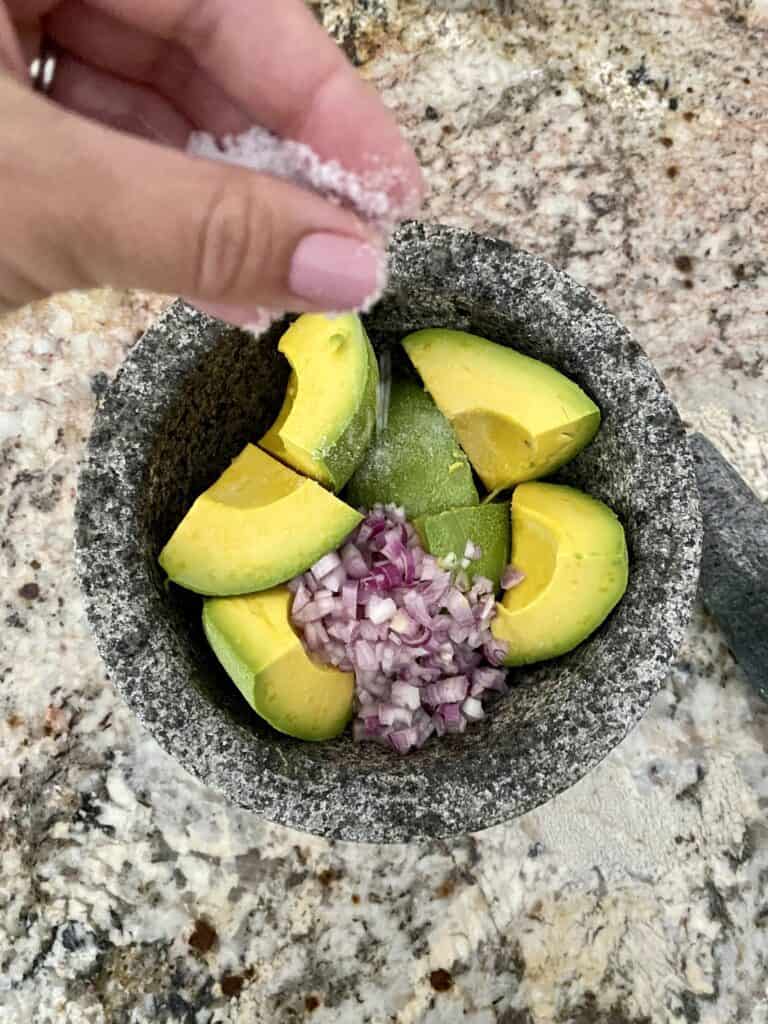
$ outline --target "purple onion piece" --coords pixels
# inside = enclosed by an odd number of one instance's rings
[[[525,574],[510,564],[504,570],[501,580],[501,589],[508,590],[513,588],[525,580]]]
[[[339,566],[341,562],[339,555],[335,550],[325,555],[314,564],[311,569],[312,574],[318,582]]]
[[[381,743],[402,754],[421,747],[432,734],[458,733],[484,716],[483,702],[489,695],[506,691],[506,672],[500,666],[507,649],[489,629],[496,609],[492,582],[480,576],[470,582],[463,570],[482,555],[478,546],[469,542],[461,558],[455,556],[445,568],[423,550],[417,534],[399,507],[376,505],[338,551],[322,557],[311,570],[291,581],[291,618],[314,658],[355,674],[358,712],[353,731],[356,740]]]

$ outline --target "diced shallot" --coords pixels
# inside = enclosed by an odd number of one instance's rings
[[[409,616],[406,611],[399,609],[389,622],[389,628],[399,634],[406,636],[412,636],[419,632],[419,624]]]
[[[525,580],[525,574],[512,565],[508,565],[505,569],[501,579],[501,585],[502,589],[507,590],[514,588]]]
[[[437,704],[450,703],[459,703],[464,700],[467,695],[469,688],[469,682],[466,676],[460,675],[449,677],[427,687],[430,692],[436,698],[429,703]]]
[[[481,575],[470,581],[466,569],[483,554],[479,546],[469,539],[460,558],[455,555],[441,563],[422,549],[418,536],[400,508],[376,505],[338,551],[324,555],[311,569],[290,581],[292,622],[303,635],[305,645],[315,659],[355,674],[357,714],[353,729],[355,739],[383,744],[402,754],[422,746],[432,734],[462,733],[469,722],[480,720],[485,714],[483,703],[491,693],[506,693],[505,645],[492,635],[491,624],[496,611],[494,585]]]
[[[386,626],[380,626],[374,625],[369,619],[365,619],[360,622],[358,631],[361,638],[372,642],[378,641],[381,637],[382,633],[386,630]]]
[[[291,582],[295,583],[294,595],[292,605],[292,612],[294,615],[299,612],[310,602],[312,595],[300,577]]]
[[[323,587],[333,594],[339,593],[347,577],[342,567],[340,566],[326,575],[322,581]]]
[[[423,648],[423,644],[428,644],[431,640],[431,631],[425,626],[417,627],[417,632],[409,636],[402,636],[403,645],[413,648],[412,655],[415,658],[423,655],[428,649]],[[418,654],[415,649],[420,649]]]
[[[316,580],[320,581],[341,564],[341,559],[336,551],[332,551],[321,558],[312,566],[311,571]]]
[[[392,619],[397,611],[397,607],[394,601],[390,598],[382,598],[375,595],[369,599],[367,606],[367,616],[374,625],[379,625]]]
[[[467,721],[462,712],[459,704],[443,704],[440,710],[445,724],[446,732],[457,733],[465,732]]]
[[[355,662],[361,669],[371,671],[375,670],[378,665],[375,648],[369,641],[361,640],[355,643],[354,648]]]
[[[421,625],[429,628],[432,624],[432,617],[429,612],[424,596],[415,590],[408,590],[404,593],[403,602],[405,607],[412,618]]]
[[[421,707],[421,692],[419,688],[407,682],[401,681],[397,681],[392,685],[391,692],[391,698],[393,703],[410,709],[415,711]]]
[[[411,724],[413,716],[413,712],[407,708],[388,703],[381,703],[379,706],[378,717],[382,725],[388,725],[403,724],[407,726]]]
[[[320,586],[311,571],[307,571],[302,577],[304,584],[311,594],[315,594],[319,587]]]
[[[492,581],[486,577],[482,576],[475,576],[472,586],[467,596],[471,602],[476,602],[478,598],[485,595],[489,595],[493,596],[494,588]]]
[[[418,744],[420,738],[417,729],[412,727],[393,731],[389,733],[389,741],[394,749],[399,753],[404,754]]]
[[[356,581],[348,580],[341,587],[342,605],[345,613],[348,618],[353,619],[357,617],[357,611],[359,584]]]
[[[294,612],[293,617],[298,624],[304,625],[323,618],[327,615],[332,614],[335,608],[335,599],[331,597],[312,600],[308,603],[298,612]]]
[[[478,721],[484,718],[484,711],[481,701],[474,697],[470,696],[464,700],[461,706],[461,711],[468,720],[473,721]]]
[[[430,581],[436,578],[440,571],[437,560],[432,555],[425,555],[422,560],[422,566],[420,574],[420,579],[423,581]]]
[[[369,568],[358,547],[351,543],[346,543],[341,550],[341,559],[343,567],[348,577],[352,579],[361,579],[369,574]]]
[[[307,623],[304,628],[304,636],[307,646],[313,651],[319,650],[323,645],[328,643],[329,639],[328,634],[321,621],[313,621]]]
[[[386,674],[390,674],[394,665],[396,657],[395,648],[392,644],[385,644],[382,649],[379,658],[381,670]]]
[[[344,621],[334,621],[327,627],[327,631],[330,636],[341,641],[345,644],[350,644],[355,637],[357,626],[356,622]]]

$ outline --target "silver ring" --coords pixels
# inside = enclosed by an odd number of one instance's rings
[[[39,55],[30,63],[29,72],[32,86],[35,91],[45,96],[50,95],[52,89],[56,71],[58,51],[55,44],[46,36],[42,36]]]

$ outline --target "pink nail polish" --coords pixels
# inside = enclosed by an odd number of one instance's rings
[[[290,269],[289,286],[293,294],[321,309],[336,311],[360,309],[379,290],[382,279],[383,255],[369,244],[349,237],[325,233],[317,233],[304,236],[294,252]]]

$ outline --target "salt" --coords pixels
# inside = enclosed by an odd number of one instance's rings
[[[314,192],[331,202],[349,207],[376,231],[385,246],[396,224],[415,211],[419,201],[416,191],[403,188],[402,172],[398,169],[379,166],[360,174],[347,170],[336,160],[324,161],[307,145],[294,140],[282,139],[263,128],[255,126],[240,134],[225,136],[219,139],[206,132],[192,132],[186,150],[192,155],[246,167],[256,172],[268,174]],[[385,260],[382,268],[376,291],[359,310],[365,312],[377,301],[386,286],[387,278]],[[403,198],[396,202],[392,197],[393,193],[402,194]],[[273,313],[271,320],[283,313]]]

